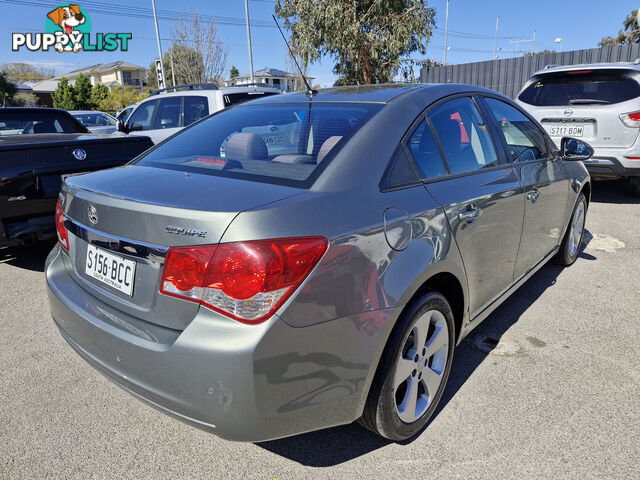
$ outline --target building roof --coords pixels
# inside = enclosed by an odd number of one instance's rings
[[[51,93],[56,90],[60,79],[47,79],[42,81],[34,82],[26,82],[33,92]],[[69,82],[72,84],[75,82],[71,81]]]
[[[32,87],[23,83],[13,82],[11,82],[15,87],[18,91],[32,91]]]
[[[119,69],[132,70],[147,70],[146,68],[128,62],[122,61],[110,62],[112,63],[103,64],[101,63],[75,70],[59,75],[54,78],[61,79],[62,77],[75,76],[82,74],[86,74],[102,72],[106,71]]]
[[[254,72],[254,77],[279,77],[290,78],[297,77],[297,74],[292,73],[277,69],[268,67],[263,68]],[[232,79],[230,78],[224,81],[231,82],[238,79],[238,78],[245,79],[250,77],[250,74],[242,74]],[[308,75],[307,75],[307,80],[316,78]]]

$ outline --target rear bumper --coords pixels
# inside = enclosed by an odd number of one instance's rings
[[[292,328],[276,317],[260,325],[244,325],[202,308],[184,331],[177,331],[134,320],[90,295],[77,284],[67,270],[66,255],[56,246],[47,259],[46,276],[52,316],[65,339],[84,359],[110,379],[134,395],[176,418],[230,440],[247,441],[262,441],[352,422],[359,417],[390,325],[390,311],[382,310],[302,328]]]
[[[600,149],[596,148],[592,157],[584,163],[591,176],[596,177],[604,177],[608,178],[623,177],[640,176],[640,160],[630,160],[625,156],[636,156],[640,157],[640,152],[616,151]]]

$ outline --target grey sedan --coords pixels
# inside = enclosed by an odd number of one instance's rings
[[[566,137],[559,151],[539,124],[507,98],[492,91],[464,85],[391,85],[346,88],[268,97],[208,116],[122,167],[65,179],[56,219],[59,242],[47,259],[46,274],[52,315],[64,338],[86,361],[130,393],[172,416],[228,439],[247,441],[266,440],[357,421],[388,439],[402,440],[417,434],[433,415],[447,382],[456,344],[550,259],[569,266],[578,258],[591,189],[590,177],[581,161],[592,153],[588,144]]]
[[[69,111],[72,115],[93,133],[110,134],[116,132],[117,120],[112,116],[106,113],[98,111],[82,110],[78,110],[76,111]]]

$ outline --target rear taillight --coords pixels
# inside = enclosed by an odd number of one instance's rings
[[[65,250],[69,251],[69,242],[68,231],[64,224],[64,218],[63,211],[60,200],[58,200],[56,205],[55,214],[55,221],[57,233],[58,238],[59,242]]]
[[[160,293],[196,302],[244,323],[259,323],[269,318],[287,299],[302,282],[324,254],[328,246],[328,240],[323,237],[301,237],[231,243],[214,246],[182,247],[171,247],[167,253],[160,286]]]
[[[640,110],[639,112],[635,112],[623,114],[619,115],[619,117],[624,124],[628,127],[633,128],[640,128]]]

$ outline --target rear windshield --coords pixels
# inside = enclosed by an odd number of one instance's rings
[[[520,94],[519,98],[522,102],[536,106],[555,106],[613,104],[630,100],[640,96],[640,84],[633,78],[621,72],[599,72],[586,70],[560,74],[545,75],[536,80]]]
[[[44,109],[36,110],[4,110],[0,108],[0,135],[6,135],[48,133],[86,133],[87,131],[78,121],[62,112]]]
[[[227,107],[237,104],[245,102],[249,100],[254,100],[258,98],[274,95],[276,95],[279,93],[271,92],[265,92],[258,91],[254,92],[243,92],[227,94],[223,95],[224,106]]]
[[[150,151],[138,160],[136,164],[271,183],[307,188],[313,183],[334,152],[339,148],[380,109],[382,105],[364,104],[297,103],[293,104],[259,105],[245,105],[222,111],[195,124],[167,142]]]

